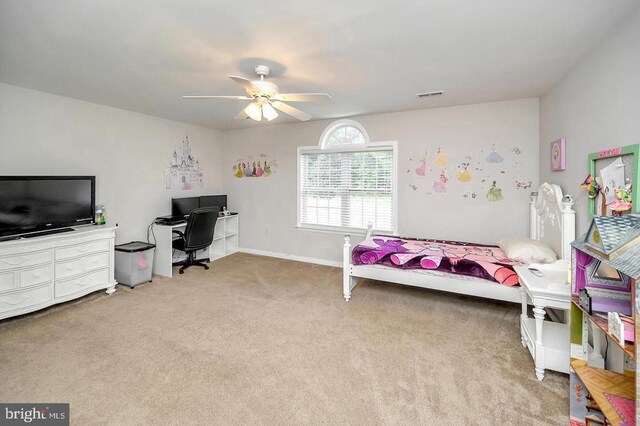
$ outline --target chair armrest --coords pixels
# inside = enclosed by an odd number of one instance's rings
[[[185,239],[185,235],[182,231],[176,230],[172,230],[172,233],[178,234],[182,239]]]

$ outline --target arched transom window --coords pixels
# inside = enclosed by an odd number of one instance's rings
[[[321,149],[332,148],[337,148],[341,146],[362,145],[369,143],[369,138],[364,127],[357,122],[352,120],[338,120],[327,127],[321,136],[319,145]]]

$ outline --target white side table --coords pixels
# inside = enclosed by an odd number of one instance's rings
[[[529,349],[535,364],[535,372],[538,380],[543,380],[545,369],[549,369],[569,374],[570,342],[569,314],[571,302],[571,290],[570,285],[566,283],[567,277],[567,261],[561,260],[551,265],[542,265],[537,268],[544,276],[539,277],[531,273],[528,266],[519,266],[513,267],[520,278],[522,303],[521,325],[521,344]],[[564,317],[562,322],[544,321],[547,314],[546,308],[552,308],[564,311]],[[533,305],[534,319],[528,316],[527,307],[528,303]]]

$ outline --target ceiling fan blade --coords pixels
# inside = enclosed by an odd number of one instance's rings
[[[333,99],[330,95],[326,93],[281,93],[277,95],[272,99],[283,101],[294,102],[306,102],[327,101]]]
[[[255,98],[244,96],[227,96],[207,95],[189,95],[185,96],[182,96],[182,99],[221,99],[242,100],[252,100]]]
[[[235,82],[239,84],[244,87],[247,92],[255,91],[256,90],[255,86],[251,83],[251,81],[243,77],[229,75],[228,78],[232,79]]]
[[[304,121],[309,121],[312,117],[311,115],[291,106],[279,101],[275,101],[271,103],[273,107],[299,120]]]

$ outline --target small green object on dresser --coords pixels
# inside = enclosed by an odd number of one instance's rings
[[[95,212],[95,224],[98,225],[102,225],[106,224],[106,209],[104,205],[96,205]]]

